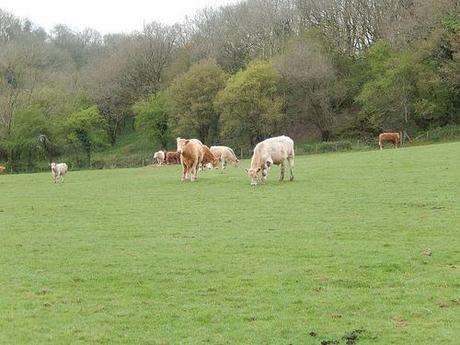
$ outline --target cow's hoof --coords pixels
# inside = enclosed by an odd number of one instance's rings
[[[290,177],[290,181],[293,181],[294,179],[294,177]]]

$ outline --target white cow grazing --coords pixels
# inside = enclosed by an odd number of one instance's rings
[[[153,157],[154,161],[155,162],[159,165],[162,165],[165,161],[165,152],[161,150],[156,152],[155,152]]]
[[[58,178],[62,183],[64,181],[64,177],[66,174],[68,170],[68,167],[66,163],[59,163],[57,164],[53,162],[53,163],[50,164],[52,176],[54,183],[58,182]]]
[[[224,146],[211,146],[210,149],[211,151],[221,162],[222,169],[226,169],[227,163],[230,163],[237,167],[239,166],[239,161],[234,152],[230,147]]]
[[[266,182],[268,174],[268,170],[272,164],[280,165],[280,181],[284,180],[285,163],[288,162],[290,177],[291,182],[294,178],[293,172],[294,160],[294,143],[292,139],[284,135],[267,139],[257,144],[252,157],[250,169],[246,171],[251,179],[251,185],[257,185],[258,182]]]

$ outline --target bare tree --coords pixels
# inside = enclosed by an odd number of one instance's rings
[[[286,53],[276,58],[274,64],[281,76],[281,82],[287,97],[288,102],[288,106],[297,111],[297,115],[296,120],[306,121],[311,123],[317,128],[321,135],[322,140],[326,141],[330,139],[331,133],[336,120],[336,108],[344,96],[344,90],[340,85],[333,64],[318,44],[304,40],[298,40],[293,43]]]

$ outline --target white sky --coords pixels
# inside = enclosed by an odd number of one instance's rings
[[[138,0],[11,0],[0,0],[0,9],[4,10],[22,18],[28,18],[36,25],[45,28],[48,32],[57,24],[64,24],[75,30],[80,31],[87,27],[95,29],[102,34],[123,32],[128,33],[135,30],[141,30],[144,23],[149,23],[153,21],[169,24],[183,21],[185,16],[193,17],[197,10],[207,7],[212,7],[216,8],[222,5],[239,2],[238,0]]]

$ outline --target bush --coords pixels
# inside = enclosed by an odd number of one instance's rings
[[[425,140],[432,141],[440,141],[445,140],[460,139],[460,126],[456,125],[448,125],[443,127],[439,127],[419,134],[416,138],[416,140],[427,141]]]
[[[296,145],[296,153],[299,154],[324,153],[329,152],[336,152],[349,151],[353,149],[353,145],[352,145],[351,141],[345,140],[343,141],[328,142],[312,143],[307,143]]]

